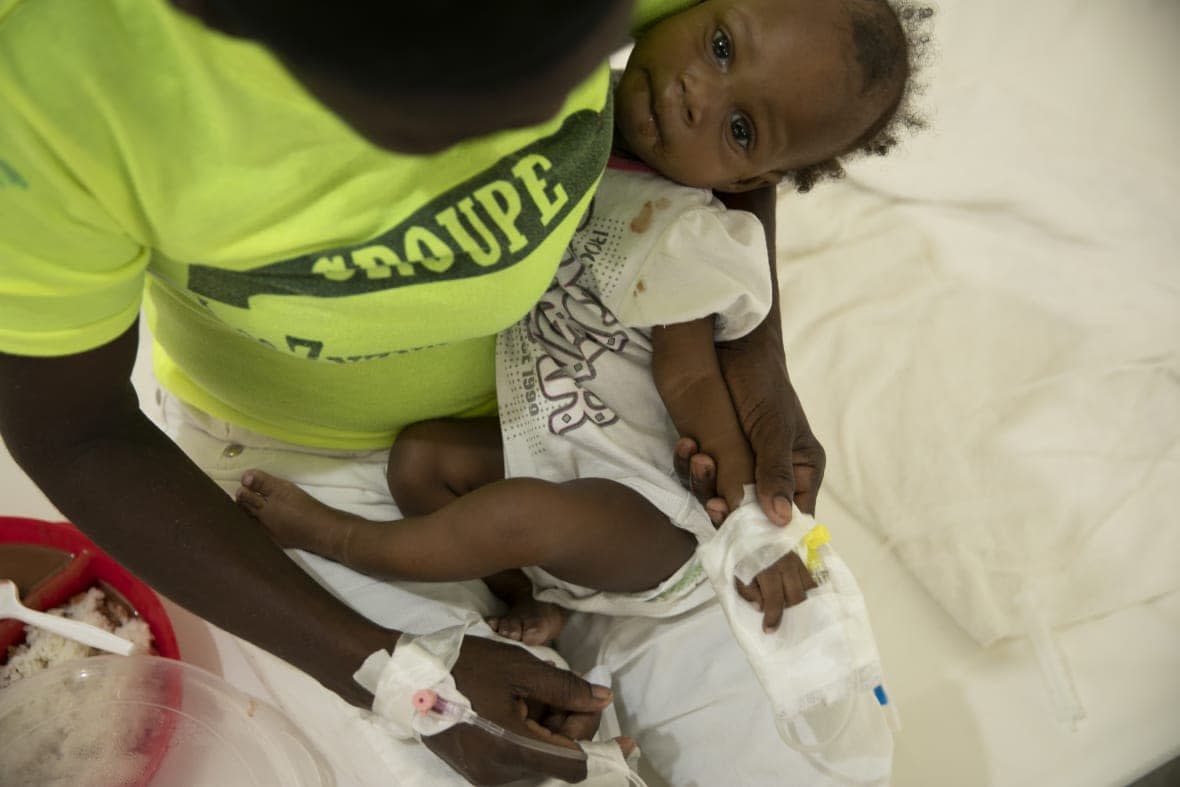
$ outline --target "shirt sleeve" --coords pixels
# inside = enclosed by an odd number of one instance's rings
[[[694,4],[699,0],[637,0],[632,11],[631,27],[633,34],[651,25],[665,17],[683,10]]]
[[[127,330],[138,315],[149,251],[129,235],[95,194],[94,181],[84,176],[81,153],[70,145],[70,135],[57,131],[70,125],[48,108],[63,105],[43,96],[33,101],[44,87],[23,55],[10,15],[0,25],[0,92],[5,98],[0,120],[0,352],[37,356],[67,355],[103,345]]]
[[[623,324],[641,328],[691,321],[711,314],[717,315],[716,340],[725,341],[743,336],[762,322],[771,307],[771,282],[764,230],[759,220],[749,212],[728,210],[716,203],[688,210],[669,225],[638,270],[632,286],[618,289],[617,303],[609,305]]]

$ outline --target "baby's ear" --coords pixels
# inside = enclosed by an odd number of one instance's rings
[[[772,171],[741,180],[734,181],[725,188],[720,190],[732,193],[740,193],[759,189],[768,186],[776,185],[783,180],[784,175],[779,172]]]

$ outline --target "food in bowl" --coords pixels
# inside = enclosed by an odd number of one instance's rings
[[[91,624],[129,640],[136,645],[137,652],[150,653],[153,639],[149,625],[125,603],[95,585],[74,596],[64,605],[48,610],[48,613]],[[27,676],[55,666],[102,653],[96,649],[34,626],[26,626],[24,643],[8,648],[7,660],[0,663],[0,689]]]

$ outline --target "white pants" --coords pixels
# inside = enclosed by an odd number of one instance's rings
[[[644,758],[640,773],[652,784],[751,787],[766,785],[822,785],[842,783],[779,740],[770,706],[715,600],[678,617],[659,619],[607,617],[582,613],[573,615],[559,641],[559,649],[574,669],[583,672],[600,662],[611,668],[622,732],[638,740]],[[255,467],[291,480],[328,505],[372,519],[387,520],[401,516],[389,494],[384,470],[388,451],[347,452],[302,448],[241,429],[188,408],[166,394],[162,395],[163,427],[185,452],[230,494],[244,471]],[[344,703],[307,677],[256,649],[246,647],[261,678],[293,720],[317,742],[340,776],[341,787],[399,784],[465,784],[421,746],[402,745],[394,752],[362,752],[375,743],[342,733],[350,712]],[[382,625],[419,634],[503,610],[482,582],[424,583],[378,581],[311,554],[290,552],[296,560],[334,594]],[[872,765],[886,778],[892,763],[885,761]]]

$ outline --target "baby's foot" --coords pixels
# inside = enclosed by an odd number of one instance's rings
[[[348,526],[348,515],[324,505],[293,483],[253,468],[242,475],[241,484],[235,496],[237,503],[261,522],[279,544],[285,547],[302,549],[326,556],[330,555]]]
[[[501,636],[520,641],[528,645],[543,645],[555,639],[563,628],[566,620],[566,612],[560,607],[551,603],[536,600],[529,594],[522,594],[510,599],[508,612],[504,616],[488,618],[488,625]]]

